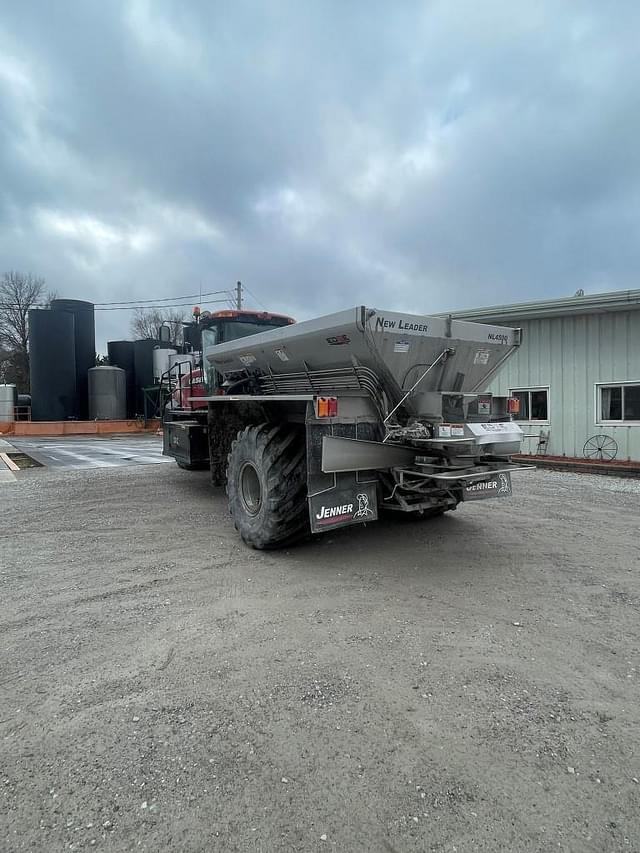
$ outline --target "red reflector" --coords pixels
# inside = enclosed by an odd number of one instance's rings
[[[317,418],[329,417],[333,417],[337,416],[338,410],[338,403],[337,398],[324,398],[322,397],[317,399],[316,409],[317,409]]]

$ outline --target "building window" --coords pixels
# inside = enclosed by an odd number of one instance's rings
[[[626,422],[640,422],[640,383],[625,383],[623,384],[599,386],[599,409],[601,421]]]
[[[538,421],[545,422],[549,422],[549,413],[548,400],[549,388],[535,388],[533,389],[519,389],[510,391],[510,395],[520,401],[519,413],[514,415],[514,419],[519,421],[532,422]]]

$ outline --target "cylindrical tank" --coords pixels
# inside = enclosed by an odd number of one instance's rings
[[[194,355],[190,353],[188,354],[179,353],[175,352],[169,356],[169,368],[172,372],[172,376],[184,375],[191,371],[194,361]]]
[[[126,372],[121,368],[110,366],[93,367],[88,372],[89,404],[89,417],[93,420],[121,420],[126,418]]]
[[[125,370],[126,377],[127,417],[132,418],[135,414],[135,395],[136,391],[135,376],[135,369],[134,346],[134,341],[122,340],[108,342],[108,355],[110,366],[115,366]]]
[[[153,362],[153,349],[161,343],[155,339],[143,339],[134,341],[134,357],[135,379],[136,394],[135,403],[135,414],[142,415],[144,411],[144,397],[142,388],[154,385]]]
[[[0,384],[0,422],[12,422],[15,418],[15,407],[17,400],[16,384]]]
[[[82,420],[88,418],[88,371],[95,366],[96,357],[95,348],[95,327],[94,304],[85,301],[69,299],[56,299],[51,301],[51,309],[55,312],[63,311],[72,314],[75,319],[74,333],[75,343],[76,385],[77,395],[78,417]]]
[[[33,309],[28,314],[29,330],[30,381],[32,400],[32,420],[37,421],[64,420],[77,417],[76,376],[74,322],[74,315],[69,312]]]
[[[176,350],[166,347],[157,346],[153,351],[153,374],[154,382],[159,383],[162,377],[170,368],[170,357],[176,354]]]

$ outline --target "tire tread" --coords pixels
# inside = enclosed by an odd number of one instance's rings
[[[283,547],[305,536],[309,528],[306,473],[306,446],[303,428],[290,424],[263,424],[256,426],[248,426],[241,430],[232,443],[227,466],[227,492],[230,510],[236,526],[245,543],[256,549],[265,549]],[[239,473],[244,461],[252,461],[258,470],[263,488],[263,507],[257,516],[250,516],[244,511],[238,488]]]

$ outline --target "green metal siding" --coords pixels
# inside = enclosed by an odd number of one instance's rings
[[[523,330],[523,342],[518,353],[510,359],[488,389],[496,394],[507,394],[511,389],[549,386],[549,424],[522,424],[525,432],[538,434],[541,429],[550,429],[548,454],[582,457],[584,443],[589,437],[601,433],[611,436],[618,444],[617,458],[640,461],[640,425],[597,426],[595,387],[597,383],[635,381],[640,382],[640,310],[607,313],[524,320],[520,324]],[[537,439],[527,439],[525,447],[535,453]]]

